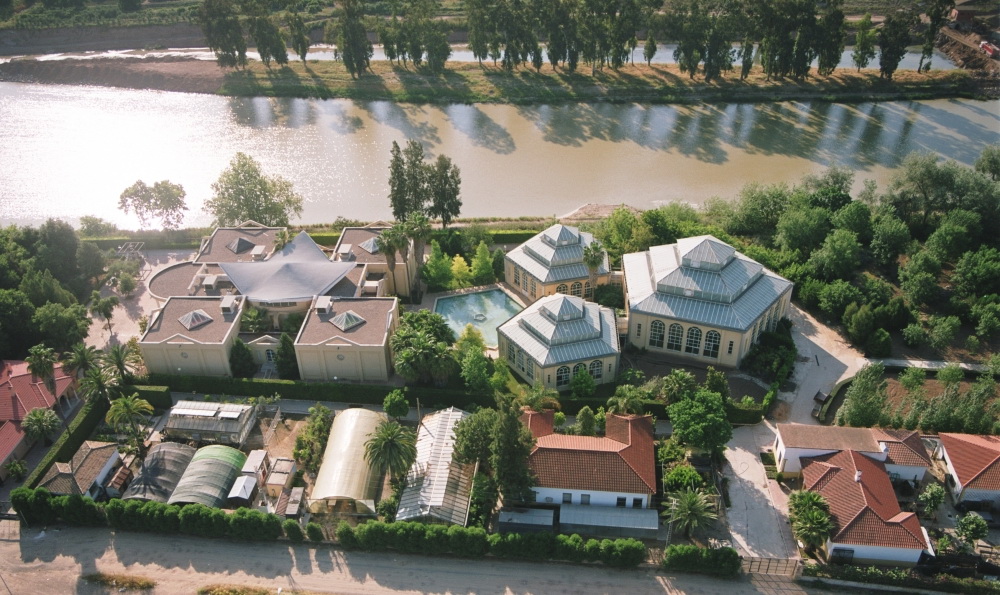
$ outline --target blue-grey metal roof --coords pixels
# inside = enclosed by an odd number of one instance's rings
[[[291,241],[265,261],[253,262],[220,263],[219,265],[240,293],[255,301],[288,301],[301,300],[324,294],[352,270],[356,264],[349,262],[334,262],[329,260],[322,250],[305,232],[301,232]]]
[[[578,298],[571,298],[580,301],[584,317],[570,320],[556,321],[540,311],[547,305],[556,303],[571,296],[555,295],[542,298],[498,327],[498,332],[519,347],[531,358],[544,367],[565,363],[594,359],[620,353],[614,313],[611,309],[584,302]]]
[[[620,507],[561,504],[560,509],[560,523],[571,525],[587,525],[597,527],[642,529],[656,532],[659,527],[659,514],[655,508],[628,508]]]
[[[711,235],[705,235],[679,239],[676,246],[685,264],[696,263],[703,263],[709,265],[713,268],[719,268],[725,266],[736,254],[735,249]]]
[[[693,296],[658,291],[656,280],[666,277],[664,266],[670,264],[662,255],[674,245],[656,247],[644,252],[623,255],[623,266],[630,310],[635,312],[745,332],[777,301],[792,288],[792,283],[764,268],[756,262],[737,252],[727,268],[734,266],[740,267],[732,277],[737,280],[759,268],[759,273],[751,277],[745,290],[734,297],[732,302],[710,300]]]
[[[700,261],[694,261],[695,266],[689,264],[678,247],[674,244],[654,247],[649,250],[649,260],[658,291],[721,302],[733,302],[762,274],[763,266],[741,254],[734,253],[734,257],[728,259],[721,268],[701,268],[708,265]]]
[[[581,232],[569,226],[555,225],[531,238],[508,253],[507,257],[534,277],[545,283],[588,279],[589,270],[583,261],[583,249],[594,241],[592,234]],[[608,258],[606,254],[604,260],[597,271],[597,275],[606,274],[609,270]]]

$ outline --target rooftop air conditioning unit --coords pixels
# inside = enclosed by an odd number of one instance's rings
[[[330,296],[319,296],[316,300],[315,305],[315,309],[317,313],[330,313],[332,300]]]

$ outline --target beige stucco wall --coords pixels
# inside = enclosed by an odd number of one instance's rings
[[[230,376],[229,356],[235,333],[223,344],[204,344],[188,342],[182,343],[150,343],[140,344],[146,367],[151,373],[215,376]]]
[[[571,289],[574,282],[581,283],[579,297],[584,297],[585,284],[589,282],[589,276],[567,281],[563,281],[555,283],[544,283],[517,266],[511,259],[505,259],[505,282],[521,296],[525,298],[529,304],[543,297],[556,294],[560,285],[566,285],[566,291],[560,293],[573,296]],[[595,276],[595,287],[609,283],[610,273]],[[519,269],[519,284],[515,286],[515,269]],[[532,281],[534,281],[534,292],[532,292]]]
[[[356,380],[364,382],[378,381],[383,382],[388,381],[391,371],[390,351],[388,346],[362,346],[346,344],[296,345],[296,352],[301,378],[305,380],[316,380],[331,381],[335,378],[346,380]]]
[[[610,383],[615,381],[619,365],[619,356],[615,355],[569,362],[544,367],[525,355],[524,359],[525,369],[523,370],[518,366],[516,361],[511,361],[508,357],[508,338],[502,335],[498,335],[498,353],[509,365],[510,370],[526,383],[533,384],[538,381],[542,382],[546,388],[561,390],[569,390],[569,384],[562,386],[557,386],[557,378],[558,369],[563,366],[568,366],[570,370],[570,381],[573,375],[573,369],[579,364],[584,364],[588,370],[593,361],[602,361],[602,377],[594,380],[598,384]],[[529,375],[527,368],[530,364],[533,368],[534,376]]]

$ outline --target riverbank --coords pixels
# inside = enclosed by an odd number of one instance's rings
[[[491,64],[449,62],[443,74],[433,74],[384,62],[372,62],[371,73],[354,80],[341,62],[323,61],[296,62],[280,68],[268,68],[254,61],[244,70],[235,71],[219,68],[214,62],[181,58],[102,59],[43,61],[21,58],[0,64],[0,81],[98,86],[240,96],[263,96],[332,99],[383,100],[411,103],[502,103],[525,104],[580,102],[628,102],[670,104],[812,100],[844,102],[887,101],[903,99],[972,98],[977,93],[973,78],[966,71],[896,72],[893,82],[883,81],[875,70],[839,69],[829,77],[810,77],[803,81],[769,81],[758,68],[744,81],[734,73],[706,84],[701,77],[692,79],[675,65],[628,65],[617,71],[606,69],[592,73],[587,66],[572,74],[545,64],[539,71],[526,67],[510,73]]]

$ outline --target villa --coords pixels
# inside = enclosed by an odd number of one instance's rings
[[[521,294],[532,301],[538,298],[558,293],[587,298],[592,298],[594,286],[608,283],[610,273],[607,254],[594,273],[594,285],[591,281],[591,273],[584,261],[584,249],[595,241],[592,234],[580,231],[574,227],[557,224],[548,228],[510,251],[505,257],[504,271],[507,282]]]
[[[628,314],[628,340],[633,346],[654,352],[670,354],[704,363],[737,367],[762,332],[773,330],[780,319],[788,312],[793,284],[713,236],[706,235],[681,239],[677,243],[653,247],[646,251],[623,255],[625,301]]]
[[[614,312],[609,308],[585,301],[580,297],[557,294],[541,298],[497,328],[499,357],[504,358],[515,373],[530,384],[541,382],[545,387],[560,390],[568,389],[573,376],[581,372],[589,373],[597,384],[613,382],[619,366],[620,350]]]
[[[0,361],[0,480],[6,479],[9,474],[5,466],[9,461],[24,458],[33,443],[27,436],[21,426],[24,416],[33,409],[40,408],[55,409],[57,404],[66,405],[71,396],[75,393],[73,377],[64,371],[63,364],[56,364],[53,370],[56,390],[54,394],[46,387],[42,379],[33,377],[25,361]]]
[[[948,472],[947,485],[955,503],[966,502],[989,502],[994,507],[1000,507],[1000,437],[996,436],[953,433],[941,433],[939,436],[941,444],[941,456],[944,460]]]

